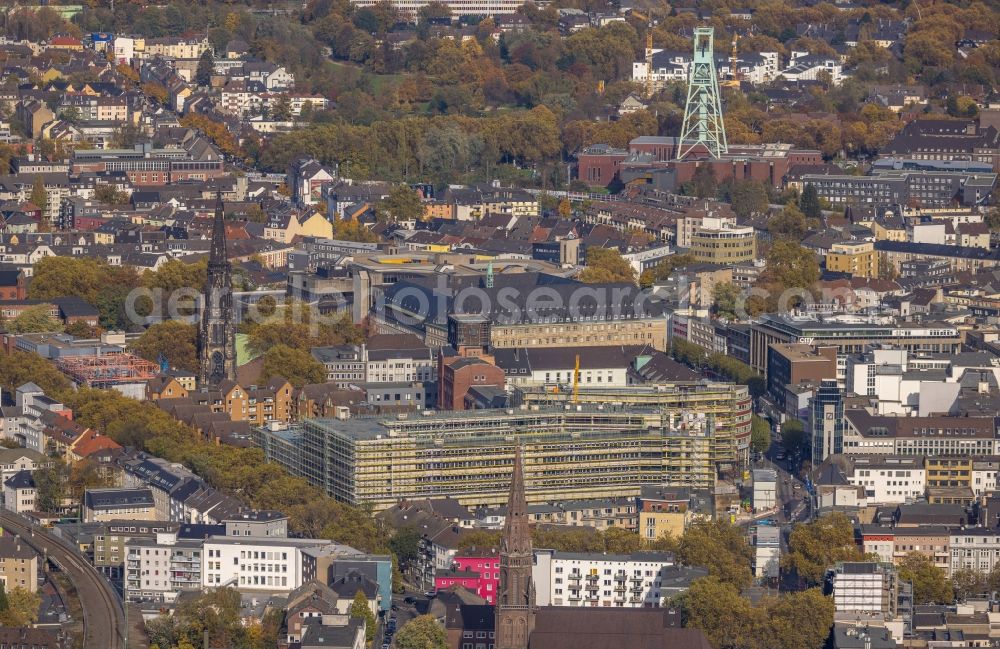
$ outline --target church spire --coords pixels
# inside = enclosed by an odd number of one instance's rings
[[[507,508],[500,546],[500,580],[497,597],[495,630],[496,636],[495,649],[527,649],[535,618],[535,591],[532,579],[533,553],[530,528],[528,522],[521,446],[516,446]]]
[[[507,510],[501,542],[501,551],[512,552],[531,552],[531,538],[527,515],[527,509],[523,473],[523,464],[521,447],[518,445],[515,449],[511,487],[509,492]]]
[[[236,375],[235,330],[233,315],[232,275],[227,253],[223,205],[221,195],[219,191],[213,225],[211,246],[203,297],[201,303],[200,325],[198,334],[199,380],[202,386],[217,385],[224,380],[235,380]]]
[[[212,238],[209,261],[211,265],[221,266],[228,262],[224,217],[224,207],[220,190],[217,194],[217,199],[213,225]]]

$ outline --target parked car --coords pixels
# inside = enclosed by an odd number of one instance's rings
[[[416,602],[416,598],[412,596],[406,596],[403,600],[404,603],[410,605],[414,605]]]

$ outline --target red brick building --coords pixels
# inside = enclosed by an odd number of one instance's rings
[[[438,408],[444,410],[465,410],[466,396],[472,387],[487,386],[502,388],[505,384],[505,376],[504,371],[482,357],[453,356],[447,357],[442,354],[439,358],[438,370],[439,393]]]
[[[26,279],[23,271],[18,269],[0,269],[0,300],[26,300]]]

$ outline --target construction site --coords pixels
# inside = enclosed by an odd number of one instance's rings
[[[73,356],[61,358],[57,361],[57,366],[77,387],[81,386],[102,389],[113,389],[126,396],[144,400],[146,383],[157,375],[159,367],[154,363],[129,353],[122,352],[95,355]]]

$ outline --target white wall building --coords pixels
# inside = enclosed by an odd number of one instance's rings
[[[926,471],[921,457],[905,456],[885,456],[864,455],[851,457],[852,466],[847,472],[847,479],[853,485],[864,487],[867,505],[903,504],[923,498],[926,484]]]
[[[827,75],[833,85],[839,85],[844,78],[842,65],[836,57],[818,56],[811,55],[807,52],[793,51],[787,68],[781,71],[781,76],[790,81],[815,81],[820,79],[822,75]]]
[[[214,536],[204,541],[204,561],[202,573],[202,584],[204,588],[228,586],[244,591],[288,592],[302,585],[302,566],[301,551],[305,548],[325,545],[330,542],[319,539],[258,538],[248,537],[222,537]]]
[[[536,550],[532,576],[536,590],[536,601],[539,606],[607,606],[637,608],[660,605],[675,593],[665,594],[664,579],[674,564],[673,556],[668,553],[637,553],[629,555],[615,555],[595,553],[568,553],[541,549]]]
[[[515,13],[518,8],[524,4],[524,0],[444,0],[443,4],[449,8],[453,17],[459,17],[464,15],[489,16]],[[393,9],[403,14],[414,15],[423,7],[429,4],[431,0],[389,0]],[[381,0],[351,0],[352,4],[358,7],[376,7]]]
[[[779,577],[780,557],[780,535],[781,531],[779,527],[761,525],[756,528],[755,545],[754,573],[757,578],[775,578]]]
[[[890,564],[871,562],[841,562],[832,569],[833,596],[836,613],[841,614],[879,615],[885,618],[895,618],[897,609],[897,588],[895,568]]]
[[[129,601],[149,600],[171,602],[184,590],[199,591],[202,587],[202,540],[178,539],[176,531],[165,532],[157,532],[155,538],[132,537],[125,545],[126,560],[125,569],[125,594]]]
[[[949,563],[949,577],[961,569],[970,569],[985,574],[989,574],[1000,560],[1000,529],[996,528],[980,527],[970,528],[952,530],[949,541],[951,559]]]
[[[777,501],[777,472],[772,469],[756,469],[752,471],[753,485],[753,507],[755,512],[768,511],[775,508]]]
[[[973,467],[971,477],[971,486],[976,496],[979,497],[989,492],[997,490],[997,477],[1000,472],[1000,458],[977,458],[973,460]]]

